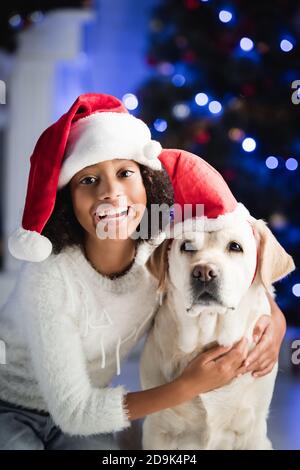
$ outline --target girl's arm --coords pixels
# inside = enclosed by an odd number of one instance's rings
[[[271,316],[262,315],[258,320],[253,331],[253,336],[254,340],[257,344],[247,358],[243,367],[240,371],[241,373],[250,372],[256,377],[261,377],[271,372],[275,364],[278,360],[280,349],[286,330],[286,321],[284,315],[270,294],[268,292],[267,294],[271,307]]]
[[[246,339],[243,339],[232,348],[227,348],[219,346],[213,348],[195,357],[179,377],[173,381],[164,385],[151,389],[140,392],[130,393],[126,395],[124,402],[125,407],[128,411],[129,419],[134,420],[159,411],[179,405],[194,398],[201,393],[204,393],[222,386],[230,382],[236,375],[247,354],[248,348]]]

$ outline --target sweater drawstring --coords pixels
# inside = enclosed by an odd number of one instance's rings
[[[117,372],[118,377],[120,374],[120,352],[121,338],[119,334],[118,339],[118,340],[116,348],[116,356]]]
[[[102,369],[105,368],[106,362],[106,355],[104,346],[103,341],[103,335],[102,333],[100,340],[101,351],[102,361],[101,367]]]

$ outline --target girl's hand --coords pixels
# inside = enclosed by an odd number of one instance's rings
[[[271,372],[278,359],[280,348],[286,329],[286,324],[284,316],[272,298],[268,296],[271,304],[272,310],[271,316],[263,315],[258,319],[253,332],[253,339],[256,344],[255,348],[250,353],[243,366],[238,372],[240,374],[251,372],[254,377],[261,377]]]
[[[247,338],[242,338],[239,342],[232,347],[225,347],[217,346],[205,352],[200,354],[190,362],[183,372],[179,379],[183,384],[185,400],[189,400],[200,394],[216,389],[225,385],[235,378],[239,369],[247,356],[248,350]]]

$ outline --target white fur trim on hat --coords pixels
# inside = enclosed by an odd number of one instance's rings
[[[52,250],[52,244],[49,239],[35,231],[31,231],[20,227],[14,232],[10,236],[8,240],[8,248],[10,252],[15,258],[27,261],[38,262],[45,260],[51,254]]]
[[[77,172],[81,170],[85,167],[116,158],[132,160],[149,167],[154,170],[161,170],[162,167],[158,157],[161,152],[161,146],[158,142],[151,140],[151,134],[149,129],[143,121],[128,113],[104,112],[98,112],[77,121],[71,128],[69,136],[64,160],[59,177],[58,188],[61,188],[67,184]]]
[[[189,218],[181,222],[171,223],[166,226],[164,230],[166,234],[166,238],[178,238],[184,233],[197,230],[197,231],[208,232],[216,231],[233,226],[243,220],[249,220],[250,222],[251,217],[249,212],[243,204],[238,203],[235,209],[231,212],[224,214],[220,215],[215,218],[209,218],[206,216],[197,217],[193,218]]]
[[[161,153],[162,149],[161,145],[158,141],[154,141],[152,140],[146,144],[143,149],[143,153],[146,158],[150,160],[158,159],[157,158],[157,156]]]

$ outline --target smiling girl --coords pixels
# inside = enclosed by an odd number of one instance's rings
[[[244,339],[232,348],[217,347],[200,355],[190,363],[182,375],[169,383],[146,391],[129,392],[123,386],[109,387],[113,376],[120,373],[121,362],[151,326],[158,303],[156,281],[146,269],[145,264],[154,247],[162,224],[153,230],[150,210],[153,204],[172,206],[173,193],[170,181],[158,158],[161,149],[158,143],[151,140],[150,131],[144,123],[130,114],[118,99],[104,94],[85,94],[78,98],[68,112],[42,134],[31,158],[31,165],[22,225],[9,239],[9,250],[15,257],[24,260],[14,291],[2,309],[0,318],[1,338],[5,341],[7,363],[0,367],[0,449],[119,449],[114,433],[130,426],[132,421],[163,409],[176,406],[198,395],[230,382],[240,370],[247,355],[247,345]],[[261,319],[255,330],[259,353],[252,352],[250,370],[263,372],[276,361],[285,326],[282,314],[274,302],[272,320]],[[261,351],[265,360],[262,368],[257,361]]]

